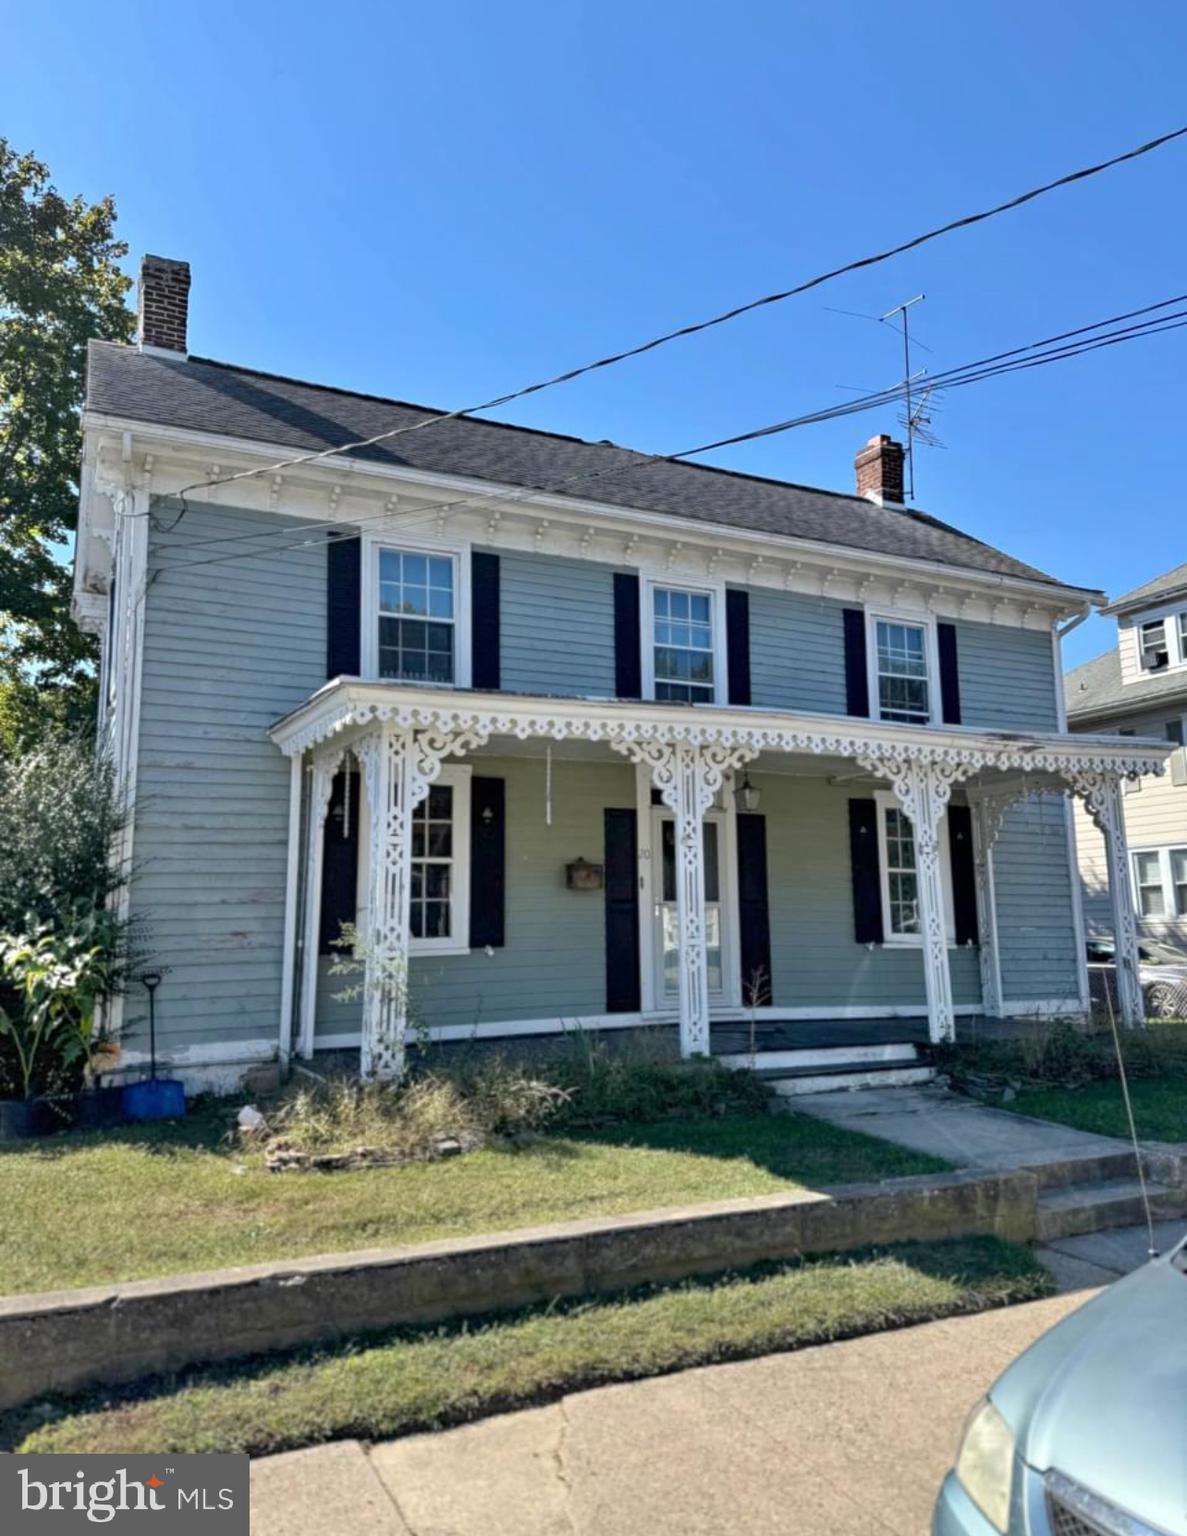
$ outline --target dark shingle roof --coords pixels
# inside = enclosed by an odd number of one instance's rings
[[[1106,612],[1114,612],[1141,604],[1152,603],[1158,598],[1166,597],[1187,588],[1187,564],[1181,564],[1120,596],[1110,600]]]
[[[355,453],[362,460],[551,491],[570,476],[582,476],[561,491],[611,504],[701,521],[1059,585],[1056,579],[922,512],[885,509],[865,499],[705,466],[659,461],[620,447],[473,418],[460,418]],[[342,445],[442,413],[431,408],[309,384],[202,359],[161,357],[111,343],[91,342],[88,361],[87,406],[91,412],[270,443],[286,449],[314,451]]]
[[[1187,680],[1182,672],[1162,673],[1127,684],[1122,683],[1119,651],[1115,645],[1107,651],[1065,674],[1064,683],[1068,720],[1080,722],[1097,717],[1129,712],[1137,713],[1175,698],[1187,698]]]

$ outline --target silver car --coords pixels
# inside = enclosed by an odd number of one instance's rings
[[[933,1536],[1187,1536],[1187,1243],[1144,1266],[1063,1320],[1020,1356],[1000,1377],[968,1419],[955,1468],[944,1481],[933,1517]]]
[[[1148,1018],[1179,1019],[1187,1017],[1187,955],[1173,946],[1152,940],[1143,940],[1139,946],[1139,977]],[[1106,937],[1094,937],[1087,940],[1086,953],[1092,1001],[1100,1008],[1106,1007],[1105,988],[1114,989],[1115,949],[1113,939]]]

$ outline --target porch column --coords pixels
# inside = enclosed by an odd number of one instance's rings
[[[1144,1023],[1145,1011],[1139,975],[1138,934],[1122,799],[1120,775],[1086,771],[1068,775],[1075,791],[1082,799],[1091,818],[1104,837],[1113,922],[1118,1009],[1122,1022],[1130,1027]]]
[[[318,975],[322,880],[325,824],[335,774],[342,757],[342,752],[316,754],[309,769],[311,781],[308,817],[300,1008],[297,1054],[305,1059],[313,1055]]]
[[[706,936],[703,819],[728,772],[757,756],[757,749],[691,742],[611,741],[613,747],[636,762],[647,765],[664,802],[674,813],[675,829],[678,959],[679,1030],[681,1057],[710,1054],[710,1020]]]
[[[940,826],[947,809],[953,784],[973,771],[970,767],[949,762],[898,758],[862,760],[862,765],[891,781],[894,795],[914,827],[916,876],[930,1040],[934,1043],[954,1040],[955,1031],[941,862]]]
[[[408,727],[385,723],[356,745],[368,796],[369,858],[360,1059],[360,1074],[363,1079],[398,1080],[404,1074],[408,1000],[408,956],[410,929],[411,812],[428,791],[429,779],[413,780],[414,732]]]
[[[420,729],[386,720],[353,747],[361,762],[367,794],[369,830],[369,864],[365,945],[360,1073],[363,1079],[399,1080],[404,1073],[409,1002],[408,968],[411,900],[411,828],[413,813],[439,775],[443,758],[484,743],[490,735],[486,726],[450,729],[432,727]]]

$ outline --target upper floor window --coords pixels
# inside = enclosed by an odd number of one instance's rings
[[[1168,667],[1169,655],[1164,619],[1158,619],[1142,623],[1139,632],[1139,646],[1142,669],[1153,671]]]
[[[1187,611],[1177,614],[1177,628],[1180,658],[1187,661]]]
[[[650,581],[643,615],[644,633],[644,694],[659,701],[711,704],[718,701],[724,673],[718,591]]]
[[[384,547],[378,551],[378,676],[408,681],[452,684],[456,677],[456,563],[453,557]]]
[[[932,717],[930,650],[930,634],[926,625],[885,618],[874,618],[873,664],[878,717],[882,720],[906,723],[929,723]]]

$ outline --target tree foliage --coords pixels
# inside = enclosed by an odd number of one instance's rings
[[[116,211],[110,196],[88,205],[81,197],[64,198],[50,182],[48,168],[31,154],[19,154],[0,137],[0,723],[0,748],[28,735],[41,707],[50,719],[67,719],[86,711],[93,695],[94,642],[79,632],[69,616],[71,575],[68,563],[76,521],[87,339],[130,340],[135,320],[124,299],[131,284],[118,265],[128,248],[114,237]]]

